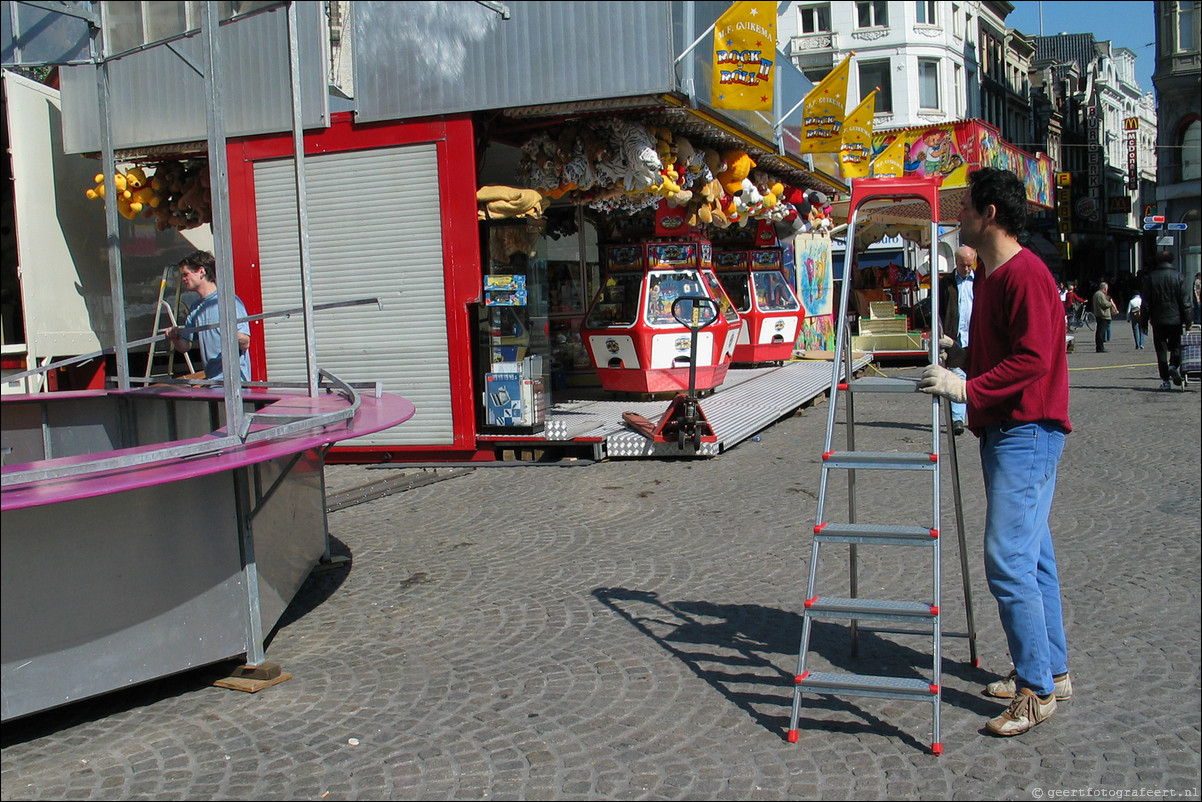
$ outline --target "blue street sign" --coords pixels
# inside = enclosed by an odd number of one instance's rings
[[[1155,223],[1145,223],[1143,227],[1145,231],[1146,230],[1159,230],[1163,228],[1163,224]]]
[[[1168,223],[1167,226],[1168,230],[1186,230],[1188,226],[1188,223]]]

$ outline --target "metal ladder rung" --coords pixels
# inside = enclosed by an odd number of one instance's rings
[[[839,385],[839,389],[849,392],[876,393],[907,393],[912,394],[917,393],[918,379],[882,377],[862,377]]]
[[[805,615],[813,617],[908,621],[922,620],[931,624],[938,615],[938,606],[922,602],[885,600],[861,598],[827,597],[819,596],[805,602]]]
[[[824,672],[808,672],[795,681],[802,693],[827,694],[844,694],[890,698],[916,698],[928,701],[939,691],[929,680],[918,678],[909,678]]]
[[[864,524],[856,523],[828,523],[815,527],[815,539],[821,543],[867,543],[887,545],[926,546],[930,547],[936,545],[938,538],[937,530],[914,526]]]
[[[938,463],[936,457],[930,453],[898,452],[831,451],[823,455],[823,467],[830,468],[914,470],[934,470]]]

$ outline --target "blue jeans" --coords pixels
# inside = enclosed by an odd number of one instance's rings
[[[952,421],[957,421],[964,422],[966,418],[966,404],[951,402]],[[953,368],[951,371],[961,378],[966,378],[966,374],[961,368]]]
[[[1143,348],[1144,342],[1144,334],[1141,325],[1138,321],[1133,320],[1131,323],[1136,348]]]
[[[1058,574],[1048,521],[1054,494],[1058,464],[1065,444],[1065,432],[1053,424],[1041,422],[996,424],[985,428],[979,444],[987,503],[984,543],[986,579],[995,598],[1017,676],[1016,687],[1027,687],[1044,697],[1054,691],[1053,676],[1067,672],[1067,648],[1063,622]]]

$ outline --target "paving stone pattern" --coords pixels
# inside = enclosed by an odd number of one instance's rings
[[[799,743],[786,741],[827,409],[824,402],[781,420],[718,458],[488,467],[347,507],[328,515],[334,551],[351,562],[311,575],[266,650],[294,678],[253,695],[211,687],[201,670],[8,723],[3,727],[3,799],[412,799],[1040,799],[1070,793],[1198,796],[1200,765],[1200,393],[1159,392],[1153,357],[1116,341],[1108,354],[1071,354],[1072,421],[1053,514],[1076,696],[1043,725],[1018,739],[991,738],[982,725],[1003,706],[980,690],[1011,666],[981,565],[982,492],[975,438],[958,438],[981,667],[969,666],[967,640],[944,638],[943,756],[932,757],[929,702],[806,697]],[[813,667],[915,675],[929,663],[930,637],[861,632],[859,658],[850,656],[846,626],[815,625]],[[856,398],[857,446],[863,450],[923,450],[929,439],[929,406],[921,395]],[[930,481],[860,471],[857,504],[861,520],[922,524],[930,519]],[[929,562],[905,549],[859,548],[860,594],[882,598],[922,598],[930,586]],[[944,629],[966,630],[950,483],[944,490]],[[848,583],[847,548],[825,545],[819,564],[819,590],[833,595]],[[330,466],[330,492],[370,485],[405,467]],[[828,519],[846,520],[846,481],[833,482]],[[887,375],[918,375],[918,367],[882,368]]]

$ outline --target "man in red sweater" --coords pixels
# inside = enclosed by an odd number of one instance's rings
[[[1072,693],[1056,563],[1048,521],[1055,488],[1057,469],[1070,425],[1064,312],[1055,280],[1044,263],[1016,239],[1026,224],[1026,196],[1023,182],[1010,171],[983,168],[969,175],[969,186],[960,215],[961,241],[977,249],[980,262],[967,350],[943,341],[948,366],[963,366],[967,379],[940,365],[927,366],[918,389],[967,404],[969,429],[978,437],[986,496],[984,545],[986,577],[997,604],[1014,666],[1010,676],[987,685],[986,694],[1012,700],[1006,710],[985,725],[998,736],[1020,735],[1048,718]]]

